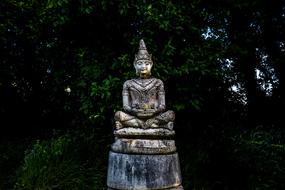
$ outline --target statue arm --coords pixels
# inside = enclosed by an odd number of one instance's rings
[[[159,79],[158,94],[158,105],[157,112],[161,112],[165,111],[166,107],[165,104],[166,106],[165,101],[165,96],[164,85],[162,81],[160,80]]]
[[[136,108],[132,108],[130,104],[131,100],[130,101],[129,86],[129,81],[126,81],[123,86],[122,96],[123,100],[123,109],[124,111],[133,115],[136,115],[138,111]]]
[[[129,95],[125,95],[127,94],[123,95],[123,110],[126,112],[131,114],[132,115],[137,115],[138,110],[135,108],[131,108],[129,99]]]
[[[129,98],[128,82],[129,81],[126,81],[123,86],[122,96],[123,100],[123,110],[130,113],[131,111],[130,103]]]
[[[123,107],[124,111],[129,112],[131,112],[131,107],[129,105],[129,97],[125,95],[123,95]]]

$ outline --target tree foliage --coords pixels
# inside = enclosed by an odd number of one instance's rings
[[[245,96],[248,112],[243,113],[254,119],[263,112],[268,113],[263,107],[271,110],[275,108],[264,106],[264,101],[270,102],[275,101],[283,105],[283,83],[281,61],[284,55],[284,3],[269,3],[261,1],[245,2],[210,2],[204,1],[182,2],[161,1],[157,2],[147,1],[138,2],[132,1],[95,2],[87,0],[78,2],[67,0],[41,2],[37,1],[17,1],[5,0],[1,6],[1,16],[3,23],[1,27],[2,58],[1,63],[1,96],[2,106],[1,113],[11,115],[18,111],[17,116],[24,114],[23,119],[28,118],[32,120],[31,115],[44,119],[51,117],[69,118],[64,122],[79,123],[87,121],[106,122],[115,110],[120,108],[120,95],[121,85],[124,80],[133,76],[132,63],[139,39],[144,38],[155,60],[154,75],[165,80],[168,93],[168,100],[173,109],[187,112],[191,110],[201,111],[215,109],[208,114],[213,114],[217,117],[222,116],[223,110],[241,101],[241,96]],[[236,86],[238,93],[229,90],[232,86]],[[256,70],[260,71],[257,78]],[[177,95],[180,99],[172,98]],[[219,106],[220,111],[216,112]]]

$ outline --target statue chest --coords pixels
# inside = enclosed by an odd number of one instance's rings
[[[129,94],[132,102],[135,103],[142,103],[153,104],[157,102],[158,96],[158,88],[155,80],[150,80],[152,81],[142,81],[144,82],[138,81],[133,81],[129,88]]]

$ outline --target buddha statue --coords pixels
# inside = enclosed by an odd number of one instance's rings
[[[107,182],[108,190],[125,190],[129,189],[146,190],[183,190],[179,159],[174,140],[175,131],[173,127],[175,116],[174,112],[170,110],[166,111],[164,86],[161,80],[151,76],[151,69],[153,65],[151,56],[148,52],[143,40],[140,40],[138,53],[135,55],[134,66],[138,77],[125,81],[122,92],[123,106],[123,110],[115,113],[115,129],[113,132],[115,138],[113,142],[109,154]]]
[[[158,128],[162,128],[172,130],[173,122],[175,118],[174,112],[170,110],[166,111],[164,86],[163,82],[159,79],[155,78],[151,76],[151,70],[153,63],[151,56],[148,52],[145,44],[143,40],[140,40],[138,53],[135,56],[134,63],[133,63],[138,77],[130,80],[128,80],[124,83],[122,92],[123,102],[123,111],[117,111],[115,114],[115,126],[117,130],[128,127],[139,128],[143,129]]]

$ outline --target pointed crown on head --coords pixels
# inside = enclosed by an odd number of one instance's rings
[[[142,60],[148,60],[152,62],[151,56],[152,55],[148,53],[146,46],[143,40],[144,39],[141,39],[139,44],[139,48],[138,52],[135,56],[134,64],[135,63],[137,62],[135,61]]]

